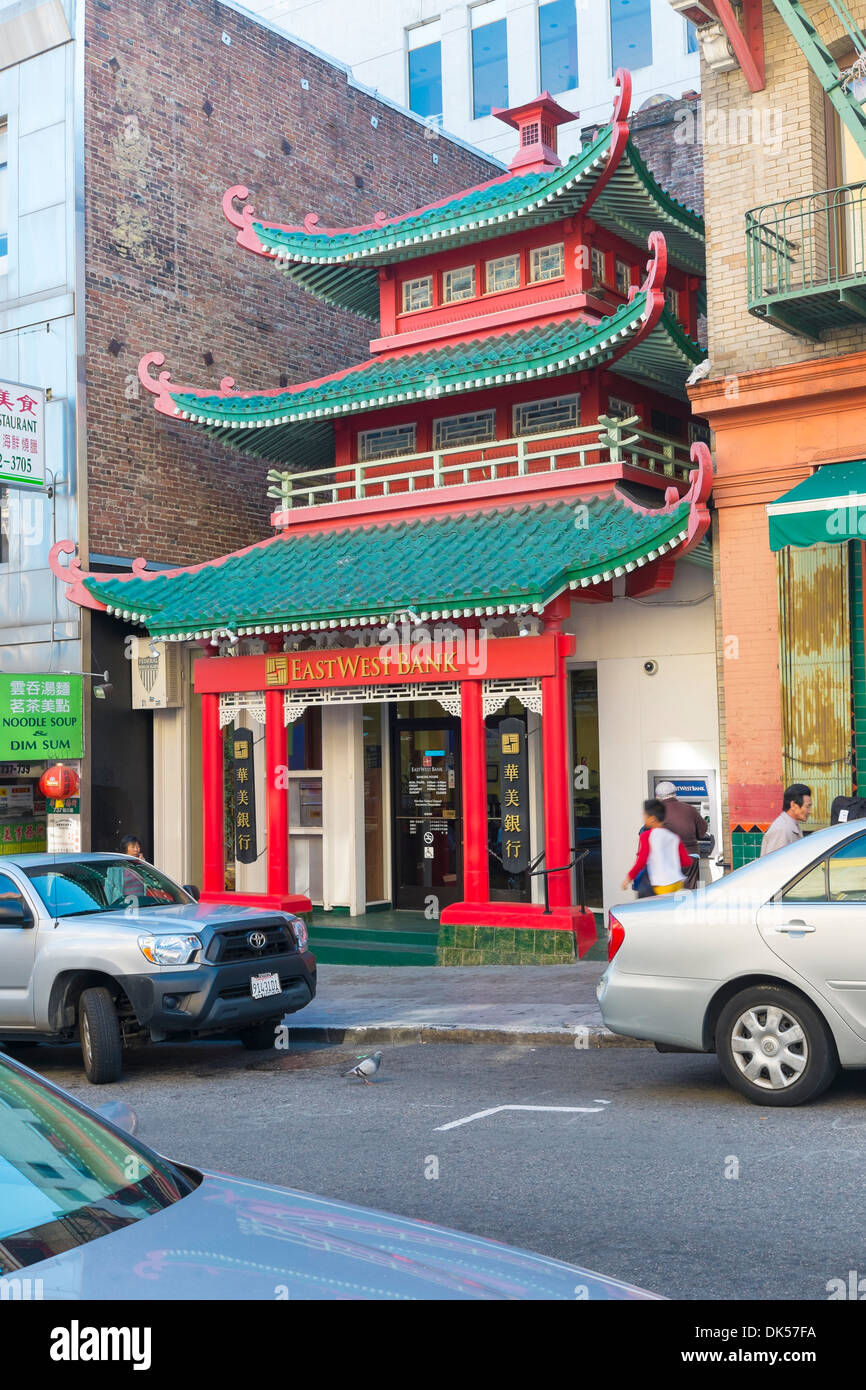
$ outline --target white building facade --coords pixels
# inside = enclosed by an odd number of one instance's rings
[[[497,158],[508,157],[513,143],[506,128],[490,114],[492,108],[520,105],[547,89],[565,107],[580,114],[580,122],[562,130],[559,154],[569,156],[579,147],[580,129],[606,121],[613,97],[613,75],[619,66],[632,71],[635,109],[657,98],[676,98],[699,87],[699,55],[695,28],[664,0],[484,0],[475,4],[431,0],[248,0],[249,8],[303,40],[348,64],[357,80]]]

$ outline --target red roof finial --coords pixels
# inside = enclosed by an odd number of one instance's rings
[[[559,166],[561,162],[557,153],[556,128],[560,125],[574,120],[580,114],[560,106],[546,90],[537,98],[520,106],[507,109],[493,108],[491,114],[495,116],[519,132],[519,148],[509,167],[512,171],[531,172]]]

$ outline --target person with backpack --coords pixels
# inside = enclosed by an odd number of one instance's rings
[[[691,869],[692,861],[680,837],[665,826],[665,805],[660,799],[652,798],[643,803],[644,830],[640,831],[638,856],[621,886],[625,889],[631,887],[644,875],[653,895],[676,893],[683,888],[687,872]],[[639,896],[648,896],[638,888]]]

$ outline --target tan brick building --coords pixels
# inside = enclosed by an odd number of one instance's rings
[[[781,790],[795,780],[812,785],[816,804],[813,824],[828,824],[832,797],[866,786],[862,612],[862,543],[856,517],[833,530],[836,511],[824,509],[823,542],[804,536],[772,550],[767,506],[820,471],[808,492],[849,497],[853,474],[821,470],[863,458],[866,429],[866,269],[863,252],[866,143],[859,107],[866,93],[857,59],[866,19],[866,2],[850,6],[855,26],[849,34],[836,7],[807,0],[804,7],[819,36],[812,42],[798,6],[746,0],[738,34],[709,23],[713,5],[702,5],[702,126],[681,134],[702,143],[707,227],[709,374],[691,389],[692,406],[715,429],[715,563],[728,808],[729,852],[736,866],[758,852],[761,828],[781,810]],[[824,89],[853,66],[849,82],[831,99]],[[801,503],[786,502],[780,518],[800,517]]]

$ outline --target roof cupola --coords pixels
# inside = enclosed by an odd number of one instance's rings
[[[519,148],[509,167],[514,172],[536,172],[560,166],[561,162],[557,153],[557,126],[572,121],[579,115],[560,106],[546,90],[538,97],[520,106],[507,109],[493,108],[492,114],[519,132]]]

